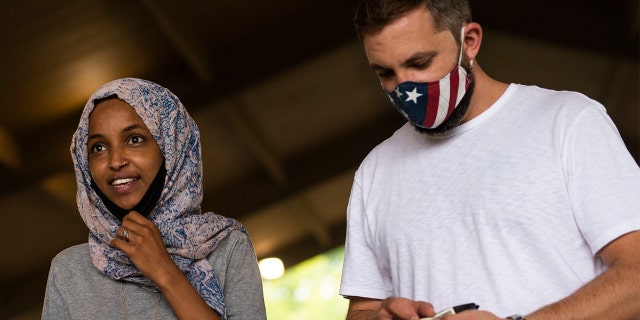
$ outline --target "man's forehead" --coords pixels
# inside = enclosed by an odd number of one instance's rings
[[[387,63],[402,63],[414,59],[427,58],[436,54],[440,51],[445,50],[453,45],[455,41],[451,36],[444,33],[444,31],[434,35],[430,35],[422,33],[409,33],[400,34],[396,37],[379,38],[373,37],[363,42],[363,47],[369,63],[383,66]]]

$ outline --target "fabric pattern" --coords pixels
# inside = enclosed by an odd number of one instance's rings
[[[169,254],[207,304],[215,310],[222,318],[226,319],[224,298],[216,277],[206,258],[216,247],[219,242],[233,230],[247,231],[238,221],[209,212],[202,214],[200,206],[202,199],[202,169],[199,130],[196,124],[178,98],[166,88],[146,80],[131,78],[124,78],[109,82],[94,92],[85,106],[77,129],[73,136],[70,149],[75,169],[77,184],[77,201],[79,212],[90,231],[89,242],[92,261],[96,268],[112,279],[133,282],[149,290],[159,291],[154,284],[140,273],[124,252],[110,246],[109,242],[116,237],[115,233],[121,222],[110,213],[91,185],[87,148],[89,124],[89,117],[94,108],[94,101],[115,95],[133,107],[150,131],[164,156],[167,173],[164,188],[156,206],[148,217],[159,229]]]

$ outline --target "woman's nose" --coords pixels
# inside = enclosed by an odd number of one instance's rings
[[[126,158],[123,152],[117,151],[111,151],[110,164],[111,169],[120,170],[125,167],[129,164],[129,162]]]

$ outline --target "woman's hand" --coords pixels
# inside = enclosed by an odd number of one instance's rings
[[[125,252],[139,271],[146,277],[160,287],[168,281],[168,274],[179,270],[171,258],[166,249],[159,230],[155,224],[137,212],[132,211],[124,217],[121,227],[117,229],[115,239],[110,242],[112,246]],[[122,237],[122,233],[125,229],[128,234],[126,238]]]
[[[220,319],[216,313],[205,303],[174,262],[166,249],[159,230],[155,224],[137,212],[132,211],[124,217],[121,227],[116,230],[116,238],[110,242],[112,246],[125,252],[139,271],[150,280],[155,283],[162,292],[178,319]],[[123,230],[127,231],[128,235],[123,237]]]

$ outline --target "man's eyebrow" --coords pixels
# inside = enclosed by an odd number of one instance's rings
[[[371,63],[370,66],[374,71],[381,71],[390,70],[390,68],[374,63]]]
[[[402,64],[403,67],[410,67],[421,61],[419,60],[429,59],[433,58],[437,53],[436,51],[423,51],[415,53],[404,61]],[[391,68],[386,66],[381,65],[376,63],[371,63],[370,66],[374,71],[382,71],[391,70]]]

